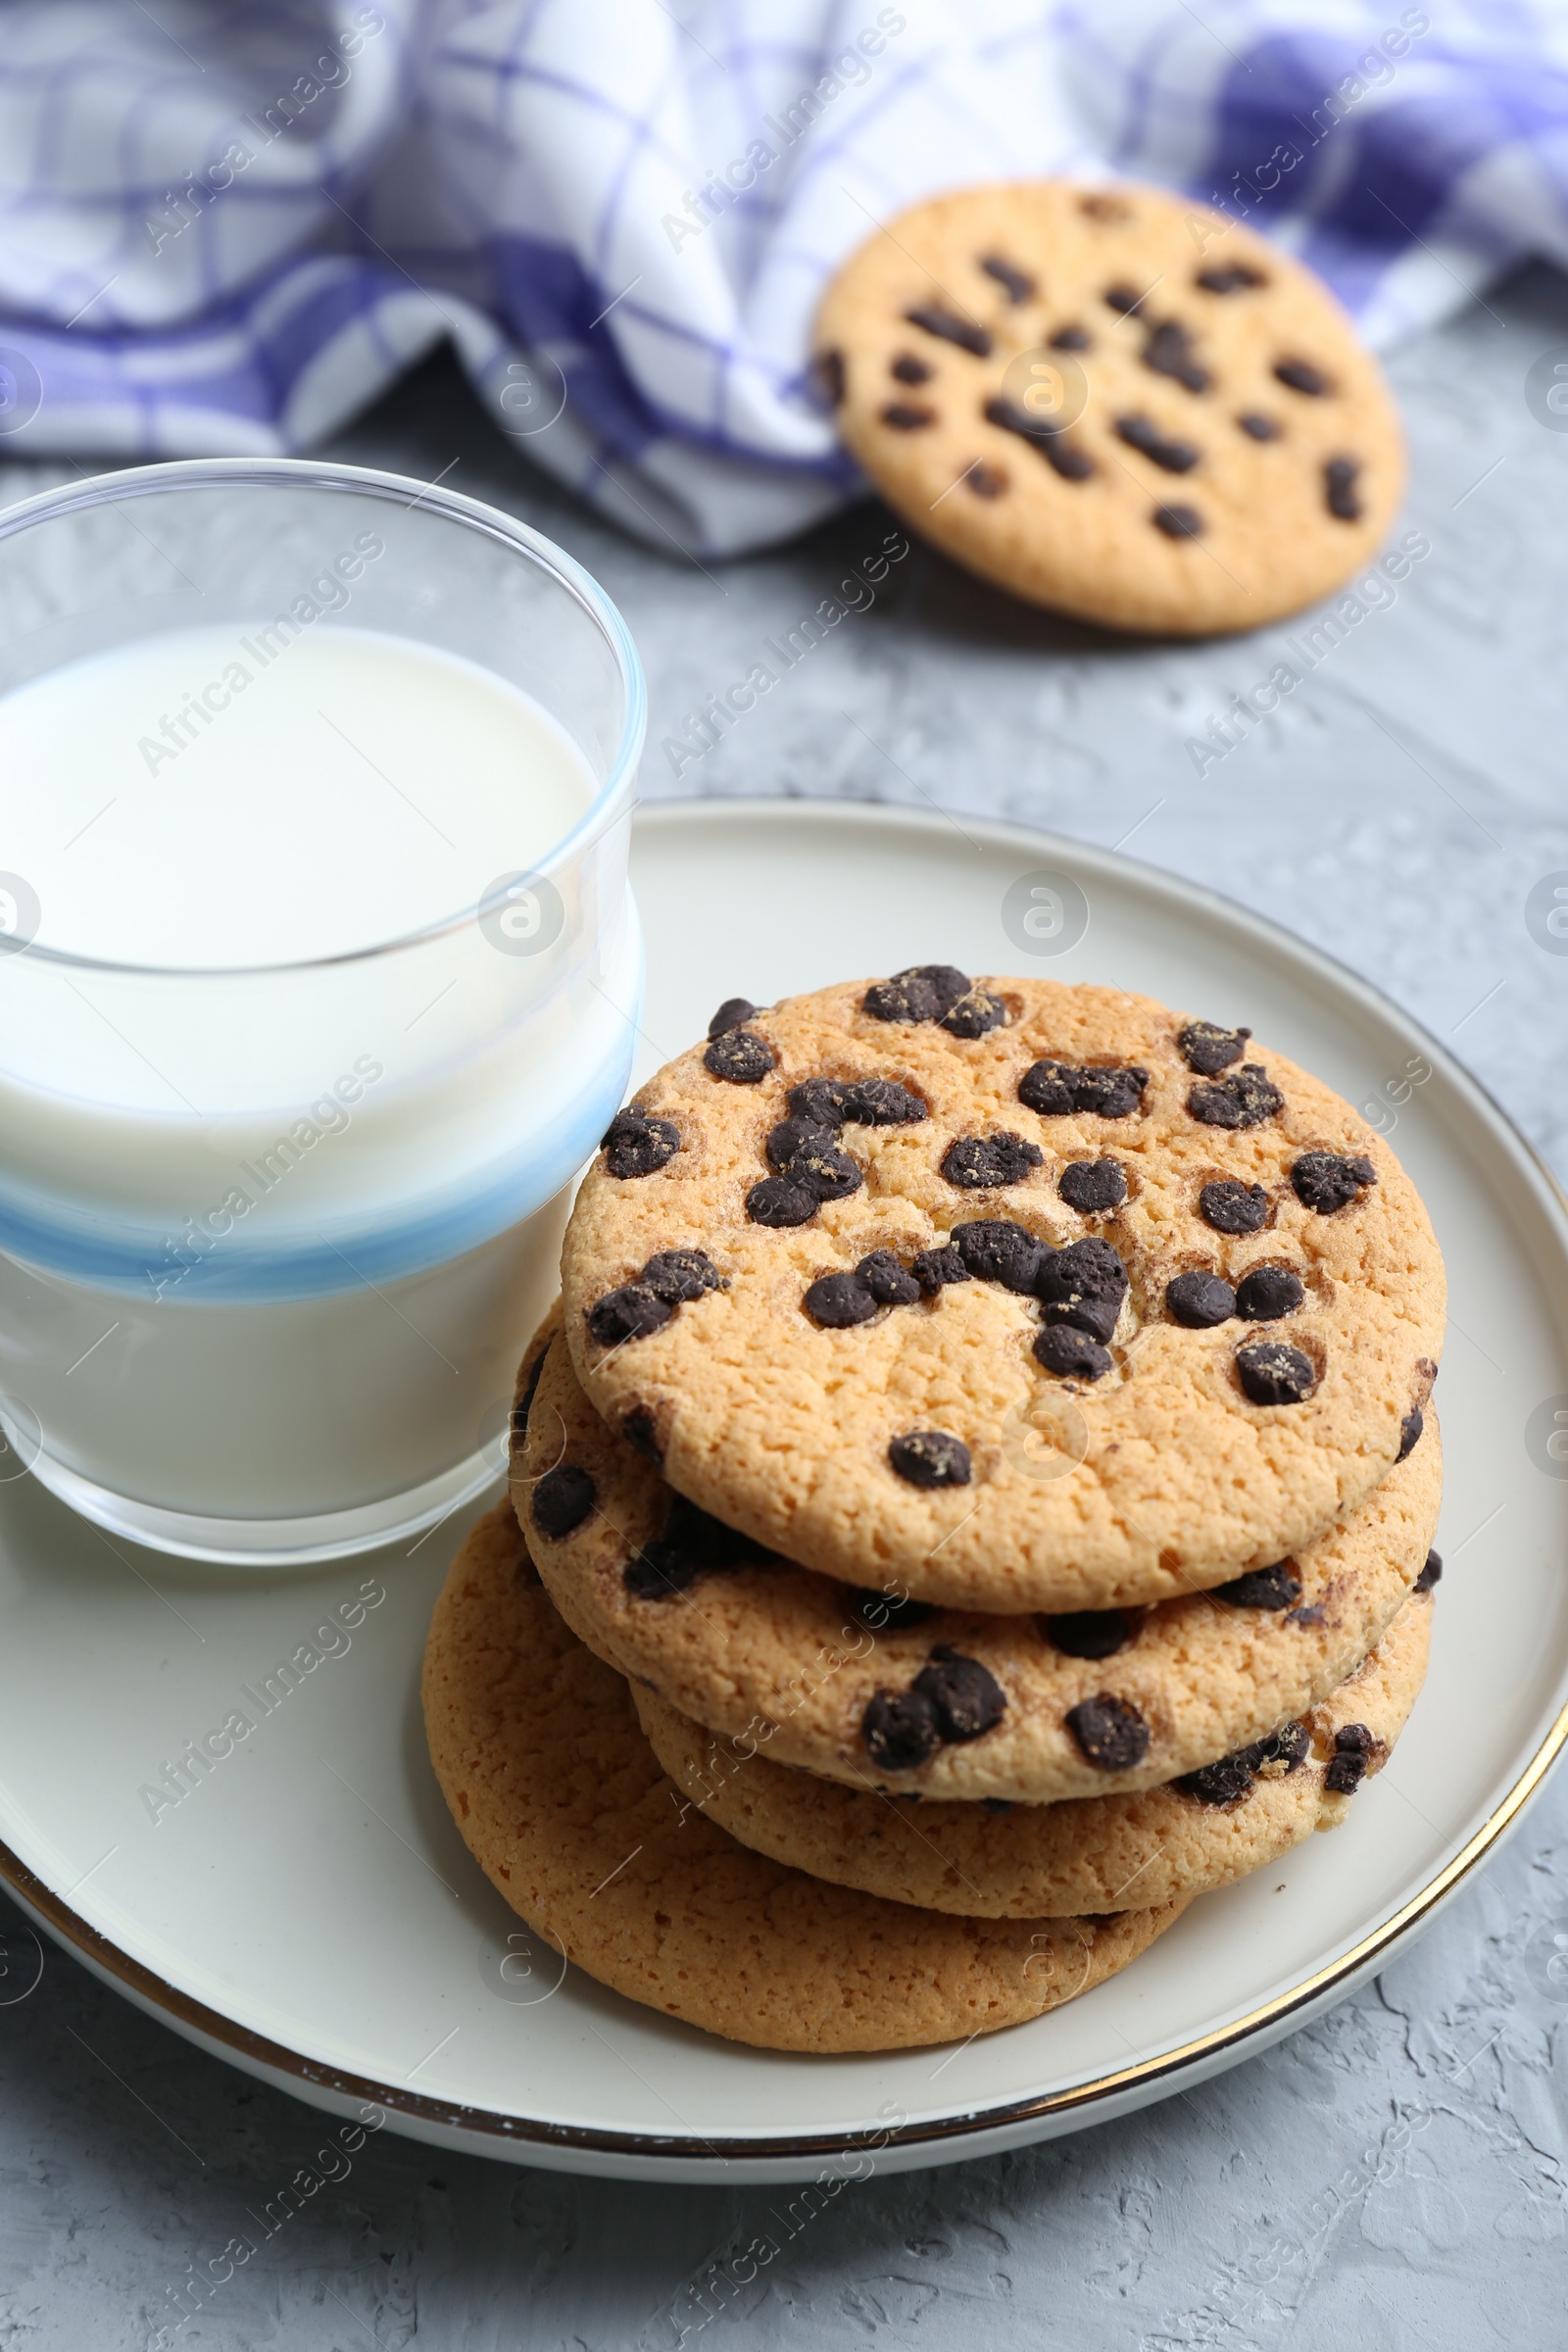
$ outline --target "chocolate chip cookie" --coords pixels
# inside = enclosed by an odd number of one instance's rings
[[[756,1008],[738,1032],[761,1076],[738,1079],[702,1046],[668,1063],[639,1094],[637,1117],[675,1130],[676,1147],[657,1170],[616,1176],[608,1146],[583,1179],[562,1259],[567,1343],[590,1401],[691,1503],[769,1549],[856,1588],[892,1579],[916,1599],[1011,1614],[1118,1608],[1168,1598],[1296,1555],[1360,1503],[1397,1459],[1407,1420],[1425,1405],[1442,1346],[1443,1265],[1423,1204],[1388,1146],[1329,1088],[1233,1025],[1104,988],[968,974],[933,963]],[[1086,1208],[1075,1168],[1110,1161],[1122,1182]]]
[[[1399,420],[1382,374],[1329,290],[1303,266],[1241,225],[1159,187],[1044,181],[969,188],[917,205],[873,233],[832,281],[815,323],[816,374],[846,444],[904,520],[972,570],[1026,599],[1119,629],[1192,635],[1254,628],[1332,593],[1374,557],[1399,506],[1405,468]]]

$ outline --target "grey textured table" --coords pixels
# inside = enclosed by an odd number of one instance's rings
[[[1242,899],[1363,971],[1464,1055],[1562,1172],[1568,1170],[1564,959],[1541,953],[1523,919],[1531,884],[1568,862],[1562,614],[1568,603],[1568,437],[1543,428],[1524,399],[1530,363],[1568,336],[1563,281],[1532,271],[1394,361],[1415,466],[1406,522],[1431,543],[1390,605],[1355,624],[1271,716],[1200,770],[1186,744],[1284,660],[1289,629],[1200,648],[1117,643],[1010,606],[917,549],[714,750],[676,773],[660,743],[882,543],[890,518],[866,504],[793,548],[707,574],[620,540],[543,480],[491,428],[445,359],[433,362],[337,443],[334,455],[435,477],[522,514],[580,556],[620,603],[644,652],[654,710],[645,791],[871,798],[1005,815],[1132,852]],[[1568,1778],[1558,1777],[1492,1866],[1372,1987],[1267,2055],[1137,2117],[1008,2158],[856,2184],[751,2279],[742,2253],[779,2191],[625,2187],[454,2159],[382,2134],[274,2238],[176,2340],[193,2345],[344,2352],[368,2343],[460,2352],[720,2343],[1013,2347],[1535,2347],[1562,2341],[1568,2148],[1568,1984],[1552,1984],[1543,1936],[1568,1929]],[[0,2012],[0,2344],[43,2352],[141,2352],[172,2314],[170,2295],[319,2144],[312,2113],[190,2049],[50,1950],[36,1990]],[[57,474],[10,469],[0,495],[20,496]]]

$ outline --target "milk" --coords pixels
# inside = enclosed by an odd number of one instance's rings
[[[25,875],[40,900],[39,944],[101,960],[225,968],[311,960],[373,947],[462,910],[504,869],[535,867],[586,812],[598,788],[582,756],[536,702],[479,665],[417,643],[344,625],[288,639],[260,622],[253,629],[186,628],[129,643],[49,673],[0,699],[0,838],[5,865]]]
[[[0,1409],[17,1455],[94,1517],[173,1548],[266,1559],[350,1547],[388,1523],[387,1501],[417,1494],[411,1526],[495,1465],[518,1353],[555,1287],[567,1185],[622,1097],[640,983],[640,940],[624,882],[624,809],[611,856],[588,820],[601,785],[576,743],[535,698],[455,651],[342,621],[290,628],[265,613],[139,637],[48,671],[0,698],[0,928],[34,945],[0,956]],[[275,1538],[227,1522],[289,1522]]]

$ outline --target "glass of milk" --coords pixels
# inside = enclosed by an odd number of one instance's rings
[[[642,943],[626,878],[629,820],[646,713],[640,664],[619,613],[576,563],[511,516],[443,488],[330,464],[220,460],[153,466],[72,484],[0,514],[0,1479],[30,1472],[106,1530],[175,1552],[243,1565],[313,1561],[417,1535],[481,1491],[502,1465],[513,1378],[528,1336],[554,1294],[570,1183],[623,1098],[640,1002]]]

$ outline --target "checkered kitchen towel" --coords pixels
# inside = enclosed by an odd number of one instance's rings
[[[1532,249],[1568,262],[1568,12],[1555,0],[11,0],[0,12],[0,425],[19,453],[200,454],[305,450],[443,336],[451,336],[490,412],[522,448],[636,532],[725,555],[798,530],[858,487],[803,384],[809,321],[825,280],[878,220],[945,185],[1061,170],[1156,176],[1251,220],[1322,270],[1378,343],[1449,311],[1506,262]]]

